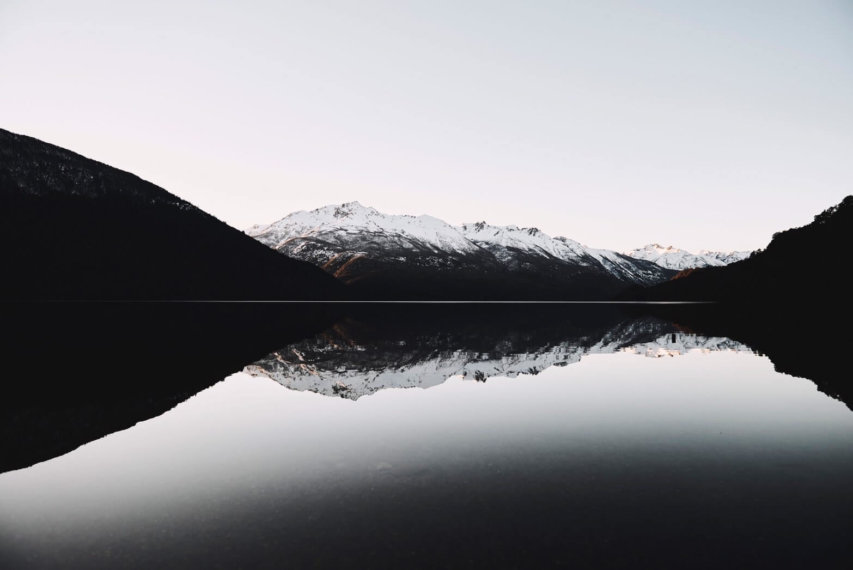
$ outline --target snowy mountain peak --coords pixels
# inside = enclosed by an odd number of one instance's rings
[[[381,215],[378,211],[370,207],[366,207],[356,201],[352,201],[338,205],[328,205],[311,211],[306,213],[312,215],[319,219],[325,219],[329,217],[336,219],[341,219],[352,218],[358,220],[375,215]],[[298,214],[307,212],[297,212]]]
[[[583,248],[573,247],[574,242],[570,244],[553,238],[535,227],[523,228],[514,225],[502,226],[492,226],[484,222],[472,223],[465,223],[460,228],[464,236],[478,245],[492,251],[500,260],[505,261],[518,252],[522,252],[565,260],[576,260],[585,254]]]
[[[379,213],[375,209],[364,206],[357,201],[350,202],[344,203],[339,206],[327,206],[326,208],[334,209],[332,215],[337,218],[351,217],[360,213],[367,215],[375,214]],[[315,210],[316,213],[319,210]]]
[[[293,238],[321,238],[333,243],[351,241],[355,235],[382,235],[398,242],[410,243],[415,241],[431,249],[472,252],[479,248],[466,239],[458,229],[437,218],[427,215],[414,216],[385,214],[355,201],[337,205],[329,205],[310,211],[295,212],[278,221],[266,226],[255,226],[247,230],[248,234],[278,249]]]
[[[686,250],[682,250],[671,245],[665,246],[658,243],[651,243],[653,244],[648,244],[638,250],[660,253],[660,254],[668,252],[683,252]]]
[[[657,243],[652,243],[640,248],[625,252],[624,255],[653,262],[662,267],[678,270],[701,267],[726,265],[746,258],[750,252],[743,251],[725,252],[702,250],[697,254],[671,246],[664,247]]]

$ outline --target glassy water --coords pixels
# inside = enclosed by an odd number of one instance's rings
[[[597,567],[849,567],[853,504],[853,415],[846,404],[823,393],[811,380],[776,372],[772,359],[733,338],[696,333],[667,319],[610,312],[558,314],[505,313],[497,320],[473,314],[437,318],[422,311],[395,319],[346,316],[321,333],[283,345],[158,416],[31,467],[0,474],[0,551],[9,568],[148,567]]]

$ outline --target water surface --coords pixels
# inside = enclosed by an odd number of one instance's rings
[[[696,333],[665,319],[617,313],[544,315],[526,313],[499,321],[478,317],[385,319],[345,318],[320,334],[280,346],[161,415],[34,466],[0,475],[0,551],[10,567],[499,567],[562,566],[601,567],[718,566],[847,567],[851,559],[849,515],[853,506],[853,415],[845,403],[821,392],[813,381],[777,372],[773,361],[737,339]]]

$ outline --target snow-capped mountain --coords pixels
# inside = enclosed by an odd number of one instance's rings
[[[646,260],[668,269],[680,270],[712,266],[722,266],[742,260],[749,256],[751,252],[747,251],[737,251],[725,252],[702,250],[697,254],[670,246],[665,247],[658,244],[649,244],[643,247],[623,253],[633,258]]]
[[[534,375],[552,366],[563,366],[578,362],[586,355],[626,352],[654,358],[678,356],[694,350],[711,351],[750,351],[744,344],[722,337],[710,337],[684,333],[668,322],[652,318],[639,318],[619,322],[608,328],[571,333],[555,331],[543,336],[511,330],[496,334],[488,342],[493,348],[488,351],[466,344],[466,335],[443,331],[425,331],[414,339],[393,335],[383,335],[372,330],[369,335],[347,334],[346,326],[330,330],[314,338],[285,347],[244,368],[247,374],[270,378],[290,389],[346,398],[354,400],[387,388],[426,388],[438,385],[455,376],[481,381],[497,376],[514,378],[520,375]]]
[[[293,238],[334,237],[336,243],[348,243],[352,241],[363,240],[365,236],[379,236],[403,246],[426,246],[434,251],[467,253],[476,252],[478,248],[469,241],[459,230],[432,216],[388,215],[356,202],[326,206],[309,212],[303,211],[296,212],[273,224],[266,226],[255,226],[248,231],[249,235],[280,247]]]
[[[726,252],[706,250],[703,249],[698,252],[698,256],[709,260],[716,260],[720,261],[722,265],[727,265],[745,259],[751,255],[752,251],[732,251]]]
[[[464,235],[474,243],[492,253],[501,263],[512,269],[523,269],[522,263],[525,257],[531,255],[547,259],[551,258],[574,264],[599,267],[623,281],[643,285],[653,284],[664,280],[670,276],[660,272],[657,268],[637,263],[623,255],[613,251],[589,248],[573,240],[561,236],[553,238],[536,228],[520,228],[516,226],[492,226],[483,221],[472,224],[464,224],[460,227]]]
[[[482,222],[455,227],[431,216],[388,215],[355,202],[292,213],[271,225],[251,227],[246,233],[283,254],[313,263],[372,296],[404,295],[408,298],[541,298],[545,299],[576,298],[608,298],[633,284],[650,285],[670,278],[675,272],[652,262],[611,251],[590,248],[563,237],[553,238],[537,229],[512,226],[492,226]]]

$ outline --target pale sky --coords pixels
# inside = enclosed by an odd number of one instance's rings
[[[751,249],[765,246],[773,232],[810,221],[815,214],[853,192],[853,4],[850,0],[594,1],[218,1],[0,0],[0,127],[54,143],[148,179],[239,228],[273,221],[293,211],[354,200],[390,213],[430,214],[454,224],[473,221],[531,226],[593,246],[622,250],[656,242],[692,249]]]

